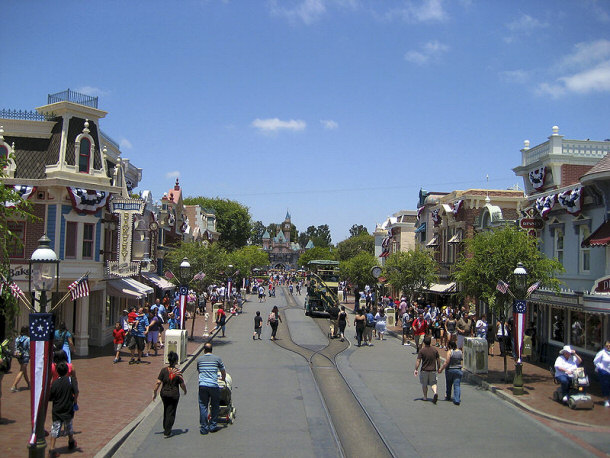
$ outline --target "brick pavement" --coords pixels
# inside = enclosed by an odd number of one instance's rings
[[[544,367],[525,361],[523,367],[524,395],[516,396],[512,394],[512,381],[514,377],[514,361],[511,357],[507,359],[508,376],[509,383],[504,380],[504,367],[503,358],[499,356],[490,357],[488,359],[488,373],[469,377],[471,381],[482,385],[496,394],[524,409],[552,420],[576,422],[595,426],[610,427],[610,408],[603,407],[603,399],[601,395],[601,390],[594,374],[588,374],[591,382],[588,392],[592,395],[595,405],[592,410],[572,410],[565,406],[552,400],[552,395],[557,387],[548,369],[548,364]],[[390,332],[397,336],[402,336],[402,326],[387,327]],[[344,303],[346,307],[353,308],[354,302],[352,296]],[[496,342],[494,352],[495,356],[500,354],[498,344]],[[445,352],[441,349],[440,353],[443,358]]]
[[[129,366],[129,351],[123,351],[123,362],[113,365],[114,353],[111,345],[101,348],[91,348],[92,353],[87,357],[73,359],[74,366],[79,382],[79,411],[75,413],[74,424],[75,438],[79,447],[73,451],[67,451],[67,438],[58,438],[56,447],[62,455],[74,453],[84,457],[93,456],[118,433],[138,416],[152,401],[152,391],[158,374],[163,365],[163,354],[143,358],[143,364]],[[17,364],[14,364],[11,372],[4,376],[2,382],[2,424],[0,424],[0,455],[4,458],[22,457],[27,456],[26,446],[31,432],[30,407],[30,391],[23,389],[15,394],[9,390],[16,375]],[[198,315],[195,322],[195,339],[188,342],[187,351],[190,356],[203,342],[204,318]],[[46,426],[49,431],[51,422],[51,406],[49,405]],[[214,327],[210,316],[208,330]],[[190,333],[191,323],[187,321],[187,329]]]

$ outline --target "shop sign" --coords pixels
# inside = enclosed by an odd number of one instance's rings
[[[593,292],[598,293],[606,292],[610,292],[610,276],[601,279],[597,281],[593,290]]]
[[[25,280],[28,278],[29,272],[29,265],[11,265],[9,271],[9,277],[13,280]]]
[[[582,296],[570,295],[568,296],[551,293],[546,294],[542,293],[534,293],[530,296],[529,301],[531,301],[554,305],[563,306],[577,306],[581,305],[582,301]]]
[[[145,207],[145,201],[140,199],[116,198],[111,201],[111,208],[112,212],[119,215],[118,242],[118,264],[123,269],[128,267],[131,261],[132,249],[133,226],[134,214],[143,214]]]
[[[544,225],[544,221],[542,219],[538,218],[523,218],[519,219],[519,227],[525,230],[539,230],[543,229]]]
[[[107,261],[107,275],[110,277],[129,277],[136,276],[140,274],[140,262],[136,261],[121,264],[119,261]]]

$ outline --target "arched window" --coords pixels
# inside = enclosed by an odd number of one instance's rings
[[[7,162],[8,154],[8,149],[6,146],[2,145],[0,145],[0,161],[4,163],[6,160]],[[3,166],[6,167],[8,166],[8,162]]]
[[[90,140],[86,138],[82,138],[80,141],[79,162],[79,172],[84,173],[89,173],[89,168],[91,152],[91,144]]]

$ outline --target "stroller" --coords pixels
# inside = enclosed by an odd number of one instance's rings
[[[586,393],[586,389],[589,385],[589,379],[585,372],[584,368],[581,367],[577,368],[575,376],[572,377],[572,381],[568,395],[567,405],[572,409],[593,409],[594,405],[593,401],[590,395]],[[561,387],[558,387],[553,393],[553,401],[562,402],[562,396]],[[555,377],[555,368],[551,366],[551,372],[554,378],[555,385],[559,383]]]
[[[218,423],[227,423],[232,424],[236,416],[236,409],[232,403],[232,377],[227,373],[224,382],[219,374],[218,382],[220,389],[220,398],[218,418]],[[208,414],[208,419],[210,418],[210,414]]]

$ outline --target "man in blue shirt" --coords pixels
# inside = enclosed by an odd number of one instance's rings
[[[145,313],[143,308],[139,308],[137,318],[135,324],[132,329],[132,337],[129,347],[131,351],[132,357],[129,364],[139,364],[141,361],[142,353],[145,346],[145,337],[148,331],[149,321]],[[134,350],[137,348],[138,356],[137,360],[134,360],[135,354]]]
[[[200,420],[200,432],[203,436],[209,432],[215,432],[219,430],[217,426],[217,420],[219,411],[220,395],[220,388],[218,382],[218,373],[220,370],[221,378],[224,381],[226,377],[225,367],[220,357],[212,354],[212,342],[207,342],[204,346],[204,354],[197,359],[197,367],[199,375],[199,398]],[[208,422],[208,402],[210,405],[210,418]]]

